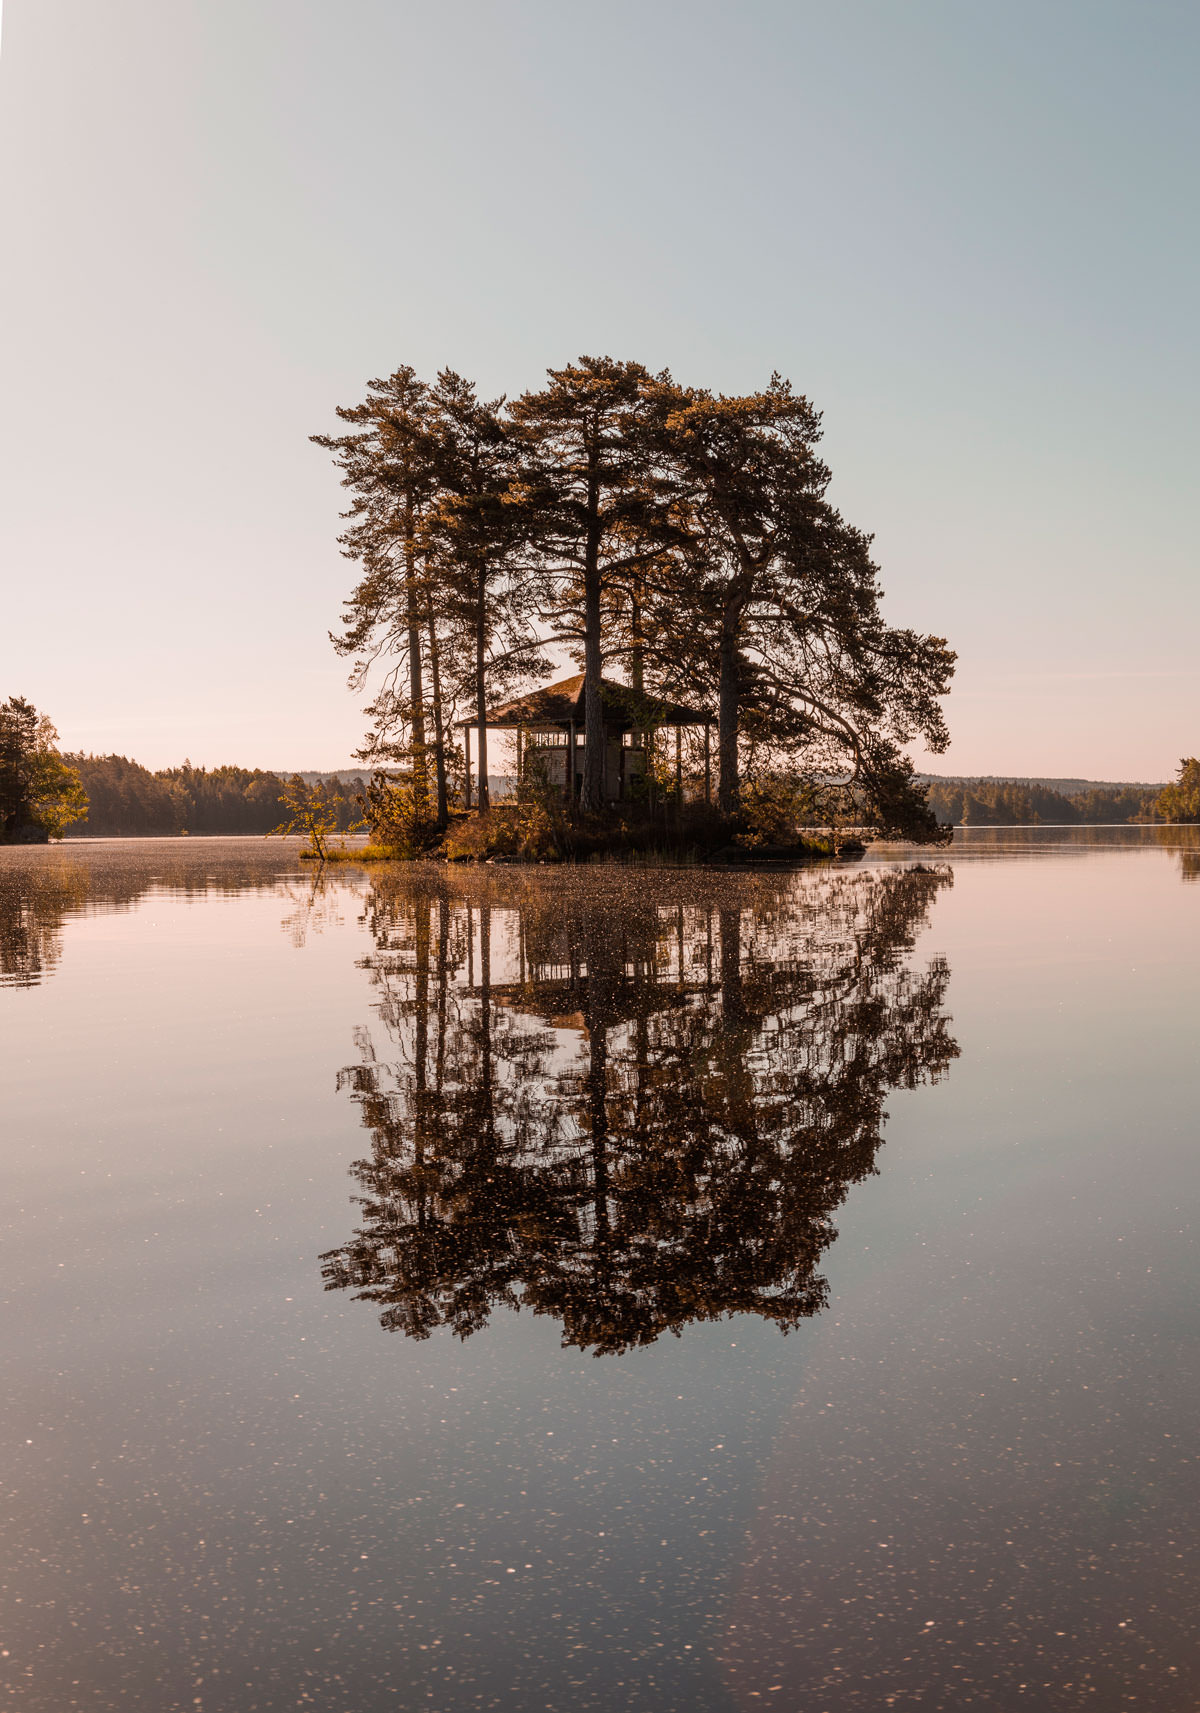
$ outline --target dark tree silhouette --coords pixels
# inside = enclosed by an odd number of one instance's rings
[[[850,1186],[875,1170],[888,1090],[939,1078],[957,1053],[943,1008],[948,968],[913,969],[909,953],[949,870],[917,868],[800,875],[787,882],[677,877],[527,877],[500,895],[489,882],[395,876],[375,888],[368,910],[378,952],[369,962],[389,1051],[381,1058],[370,1029],[360,1033],[360,1061],[341,1074],[372,1138],[371,1156],[352,1167],[361,1191],[362,1225],[349,1242],[322,1257],[326,1284],[378,1304],[384,1325],[422,1338],[443,1324],[465,1337],[485,1324],[495,1303],[555,1316],[566,1343],[604,1354],[648,1343],[693,1321],[752,1311],[787,1330],[826,1301],[818,1260],[835,1235],[833,1216]]]

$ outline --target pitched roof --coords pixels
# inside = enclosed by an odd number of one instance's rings
[[[579,728],[583,726],[585,674],[580,673],[487,711],[488,726],[506,727],[567,725],[573,720]],[[606,725],[619,726],[711,724],[713,716],[706,711],[693,709],[648,693],[637,694],[631,687],[601,678],[601,695]],[[460,728],[475,725],[474,717],[456,722]]]

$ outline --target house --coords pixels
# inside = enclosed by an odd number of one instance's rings
[[[703,726],[704,746],[705,800],[711,797],[711,728],[716,718],[707,711],[693,709],[613,681],[600,680],[605,734],[604,801],[613,805],[641,798],[646,769],[646,735],[665,728],[675,732],[674,754],[677,785],[682,785],[682,731],[685,726]],[[546,781],[576,799],[581,791],[585,745],[584,674],[580,673],[515,699],[487,712],[487,728],[518,732],[518,777],[536,763]],[[471,718],[457,722],[464,735],[467,808],[472,802],[472,735],[477,723]]]

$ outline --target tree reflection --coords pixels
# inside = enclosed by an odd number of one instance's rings
[[[1186,883],[1193,883],[1200,880],[1200,827],[1184,825],[1172,825],[1155,828],[1155,835],[1159,843],[1179,856],[1181,879]]]
[[[88,897],[88,876],[70,863],[42,862],[25,870],[12,865],[0,870],[0,986],[33,987],[52,973],[61,958],[63,924],[68,915],[82,913]]]
[[[61,960],[65,925],[81,917],[132,911],[152,892],[187,900],[277,889],[288,864],[287,852],[214,841],[207,847],[199,841],[115,841],[77,846],[6,848],[0,856],[0,986],[32,987],[52,976]],[[316,931],[336,918],[336,906],[323,887],[305,880],[302,887],[286,892],[295,908],[283,924],[296,944],[303,944],[306,931]]]
[[[823,1306],[827,1288],[817,1269],[848,1187],[874,1171],[888,1089],[937,1079],[957,1053],[942,1006],[949,972],[942,961],[915,971],[908,955],[950,870],[921,868],[801,874],[786,881],[704,876],[505,876],[506,886],[430,876],[377,883],[367,907],[377,951],[365,963],[378,987],[384,1054],[369,1029],[359,1032],[360,1061],[341,1073],[371,1136],[371,1155],[351,1168],[360,1188],[361,1226],[350,1241],[322,1258],[325,1283],[380,1305],[382,1325],[422,1338],[443,1324],[464,1337],[484,1326],[495,1303],[556,1316],[566,1343],[605,1354],[648,1343],[693,1321],[751,1311],[787,1329]]]

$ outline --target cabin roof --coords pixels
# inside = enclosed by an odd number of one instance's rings
[[[585,674],[579,673],[487,711],[487,725],[498,727],[568,727],[572,720],[578,728],[583,726]],[[624,729],[649,725],[701,725],[714,723],[710,712],[690,708],[646,692],[639,694],[630,687],[614,681],[601,679],[601,696],[605,725],[611,728]],[[456,722],[460,728],[471,727],[477,722],[472,717]]]

